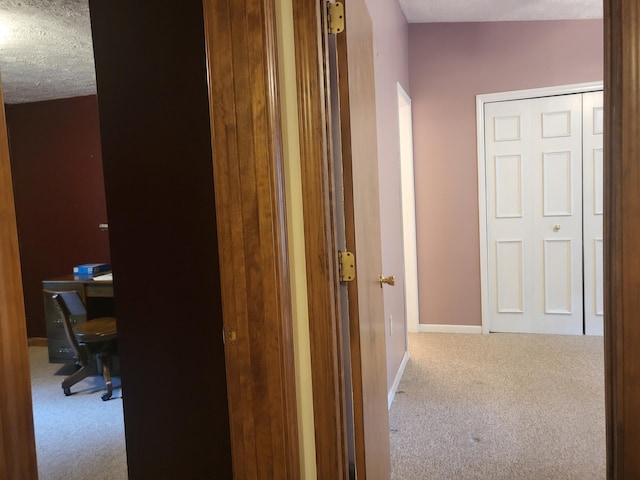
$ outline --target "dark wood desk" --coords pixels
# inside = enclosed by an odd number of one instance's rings
[[[77,291],[81,296],[87,308],[87,316],[75,318],[77,324],[97,317],[114,315],[113,296],[113,282],[104,280],[96,281],[91,276],[79,275],[68,275],[42,281],[43,290],[54,291]],[[62,322],[49,295],[43,294],[48,343],[49,359],[50,363],[71,363],[73,359],[73,352],[66,338]]]

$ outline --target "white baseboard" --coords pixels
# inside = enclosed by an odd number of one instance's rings
[[[409,359],[409,355],[407,351],[405,353],[392,386],[388,394],[388,409],[390,409],[398,387],[405,370],[407,364]]]
[[[428,324],[419,324],[419,332],[428,333],[465,333],[478,334],[482,333],[482,326],[464,325],[450,325]]]

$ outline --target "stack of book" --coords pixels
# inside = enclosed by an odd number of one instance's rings
[[[84,264],[73,267],[73,275],[89,275],[93,276],[97,275],[111,271],[111,265],[106,263],[92,263],[88,264]]]

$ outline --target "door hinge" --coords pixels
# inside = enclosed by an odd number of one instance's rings
[[[331,34],[336,34],[340,33],[344,30],[345,26],[344,11],[344,4],[341,2],[327,2],[328,14],[328,32]]]
[[[349,282],[355,280],[355,257],[353,253],[346,251],[338,251],[339,274],[339,278],[341,282]]]

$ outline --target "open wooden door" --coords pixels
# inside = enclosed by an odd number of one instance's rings
[[[345,398],[352,389],[356,474],[358,479],[389,479],[390,466],[383,303],[382,289],[378,280],[382,269],[378,193],[378,178],[372,36],[372,24],[363,0],[350,0],[345,3],[346,30],[330,43],[327,27],[327,1],[293,2],[301,157],[307,267],[307,280],[318,478],[348,479],[349,442],[346,425],[349,420]],[[340,216],[336,209],[342,194],[344,198],[346,244],[356,257],[356,280],[348,285],[350,332],[343,331],[339,303],[336,227]],[[339,94],[339,114],[332,116],[329,50],[335,44],[338,72],[331,72],[337,79]],[[343,365],[340,349],[343,335],[350,336],[350,365]],[[334,184],[334,168],[343,170],[344,191]],[[332,146],[340,144],[342,163],[334,167]],[[351,370],[352,384],[345,386],[343,379]],[[332,132],[341,136],[341,142],[332,141]]]
[[[31,399],[31,390],[25,314],[23,297],[19,251],[7,131],[3,99],[0,81],[0,478],[32,480],[37,479],[37,470],[34,429]]]
[[[356,256],[356,278],[349,285],[349,314],[356,470],[358,478],[385,479],[390,478],[390,455],[386,373],[386,353],[383,296],[382,269],[377,146],[376,137],[376,108],[374,78],[372,24],[364,0],[345,0],[345,31],[337,35],[338,79],[340,103],[340,118],[341,134],[345,219],[347,248]]]

